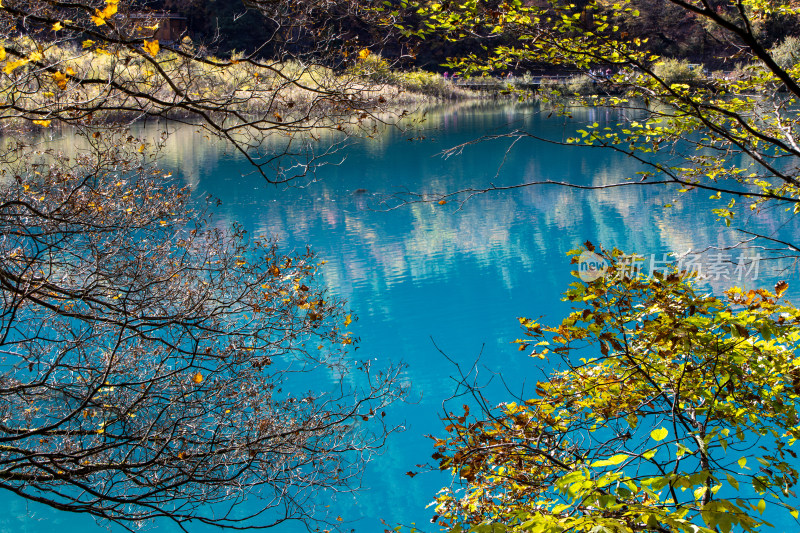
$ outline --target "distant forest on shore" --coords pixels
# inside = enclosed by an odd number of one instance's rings
[[[628,14],[615,12],[613,2],[607,2],[606,9],[626,37],[646,39],[651,52],[664,56],[687,60],[692,63],[700,63],[712,70],[734,70],[741,50],[717,29],[708,28],[695,16],[675,5],[661,0],[635,0],[632,5],[641,13],[636,19]],[[259,55],[270,56],[270,49],[259,48],[264,42],[265,36],[274,30],[270,21],[253,7],[268,0],[156,0],[142,4],[149,9],[168,12],[186,18],[187,32],[194,41],[208,46],[211,53],[225,55],[233,52],[250,53],[258,50]],[[399,32],[387,39],[386,28],[372,27],[351,16],[344,16],[338,21],[343,47],[362,45],[390,60],[398,60],[398,66],[405,68],[420,68],[432,71],[444,71],[443,63],[451,56],[463,56],[470,53],[483,54],[482,41],[471,37],[453,43],[433,35],[423,39],[402,36]],[[776,14],[757,21],[756,31],[762,41],[775,47],[790,37],[800,36],[800,22],[793,16]],[[544,63],[519,64],[518,72],[554,70],[555,66]],[[413,9],[409,9],[405,20],[411,28],[416,22]],[[575,9],[580,11],[590,2],[586,0],[576,0]],[[499,35],[494,40],[513,42],[514,35]],[[354,1],[341,0],[343,14]],[[399,1],[394,1],[398,8],[403,9]]]

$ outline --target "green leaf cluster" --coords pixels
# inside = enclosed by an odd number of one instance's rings
[[[574,106],[601,106],[625,109],[625,119],[602,130],[577,126],[563,138],[548,141],[607,148],[631,155],[648,168],[648,175],[678,186],[683,193],[698,188],[726,193],[725,203],[733,196],[744,200],[737,207],[756,211],[776,200],[789,203],[788,210],[794,214],[800,201],[800,156],[798,99],[800,95],[800,65],[792,56],[796,40],[788,39],[778,47],[764,39],[758,28],[776,16],[800,23],[800,6],[797,2],[725,1],[712,4],[666,0],[670,8],[682,10],[687,20],[704,27],[707,39],[730,42],[738,51],[731,72],[712,75],[699,66],[654,53],[646,38],[630,35],[626,28],[637,25],[637,0],[572,2],[557,0],[541,2],[418,2],[412,6],[425,21],[418,35],[444,34],[454,41],[477,36],[483,39],[485,54],[471,53],[449,59],[448,66],[467,74],[488,74],[509,70],[523,70],[533,65],[583,71],[611,69],[611,80],[597,79],[594,95],[579,87],[566,98],[541,89],[537,97],[554,105],[559,112],[569,117]],[[729,225],[742,215],[730,208],[719,216]],[[668,162],[658,155],[668,150],[674,157]]]
[[[781,281],[773,291],[730,289],[723,298],[703,293],[694,286],[692,276],[686,271],[648,277],[625,275],[618,250],[601,252],[610,266],[606,276],[591,283],[575,283],[564,295],[575,307],[558,325],[550,326],[522,317],[523,337],[516,342],[533,356],[548,358],[558,369],[536,385],[536,395],[474,414],[450,412],[447,416],[447,437],[436,440],[434,458],[461,481],[461,487],[443,489],[435,501],[439,522],[454,531],[597,532],[704,532],[755,531],[780,515],[797,517],[795,488],[798,478],[795,444],[800,435],[800,358],[795,354],[800,340],[800,310],[781,299],[788,285]]]

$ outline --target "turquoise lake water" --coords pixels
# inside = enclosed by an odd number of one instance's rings
[[[448,476],[438,472],[407,476],[429,460],[432,448],[428,434],[442,435],[442,403],[453,393],[455,368],[439,350],[468,369],[476,360],[481,377],[495,376],[490,398],[498,403],[508,397],[503,387],[524,395],[547,370],[546,363],[527,357],[510,343],[520,334],[517,316],[540,317],[555,323],[569,309],[559,296],[574,279],[565,253],[586,240],[661,260],[663,253],[707,249],[736,259],[759,250],[717,252],[743,237],[716,220],[708,192],[694,191],[683,195],[665,188],[639,186],[592,191],[543,186],[479,195],[461,205],[411,204],[385,212],[382,200],[400,192],[447,192],[467,187],[550,179],[584,185],[608,184],[634,176],[640,168],[630,159],[602,150],[559,146],[527,140],[518,142],[506,156],[507,139],[467,147],[462,154],[444,159],[439,152],[483,135],[523,129],[561,140],[581,121],[617,122],[616,114],[601,110],[582,110],[570,124],[532,106],[454,106],[430,112],[420,132],[388,131],[376,138],[356,141],[344,151],[345,161],[320,169],[317,181],[290,188],[266,185],[240,157],[190,134],[176,135],[163,163],[194,189],[198,199],[209,193],[222,201],[216,212],[217,225],[237,221],[254,234],[275,236],[286,251],[311,245],[323,261],[323,281],[332,293],[345,299],[359,320],[351,326],[360,340],[358,357],[374,359],[374,366],[403,361],[409,365],[403,379],[411,385],[409,401],[389,409],[390,420],[405,427],[366,468],[361,493],[323,502],[344,518],[343,531],[382,532],[381,518],[391,525],[416,523],[422,530],[438,530],[428,522],[433,512],[425,508],[439,488],[451,482]],[[6,508],[0,517],[0,532],[103,531],[91,519],[56,513],[4,496]],[[779,277],[799,286],[796,266],[784,261],[784,273],[773,272],[774,265],[761,264],[759,275],[741,280],[749,286],[771,286]],[[798,235],[796,221],[761,215],[750,218],[748,226],[781,237]],[[707,283],[708,289],[719,291],[731,282],[723,278]],[[154,530],[173,531],[167,524],[154,524]],[[298,526],[282,526],[278,531],[300,531]]]

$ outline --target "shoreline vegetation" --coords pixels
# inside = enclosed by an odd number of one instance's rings
[[[186,55],[167,48],[147,51],[153,58],[125,50],[114,52],[84,42],[82,48],[76,44],[53,46],[40,53],[59,68],[46,75],[49,85],[35,90],[17,87],[20,95],[5,95],[9,98],[24,97],[44,113],[33,124],[46,128],[51,124],[47,113],[58,114],[70,109],[76,102],[103,101],[103,115],[86,117],[94,123],[122,120],[133,121],[148,116],[147,106],[132,100],[128,92],[119,97],[114,91],[102,86],[86,87],[82,79],[114,79],[118,84],[168,103],[160,115],[172,119],[184,119],[181,97],[176,98],[160,69],[172,76],[184,77],[188,91],[183,97],[206,103],[211,115],[217,102],[233,103],[241,117],[268,117],[277,132],[301,129],[313,130],[333,115],[355,117],[335,122],[334,127],[340,129],[359,128],[366,117],[380,119],[380,112],[399,113],[405,107],[446,101],[511,99],[518,100],[555,100],[585,96],[626,96],[626,78],[637,76],[636,72],[595,70],[588,72],[503,73],[499,76],[486,75],[469,77],[421,70],[400,70],[379,55],[363,49],[354,63],[344,69],[290,62],[264,62],[257,65],[234,54],[226,59],[196,55],[201,61],[187,60]],[[653,72],[669,84],[684,84],[690,87],[714,91],[716,84],[745,79],[756,74],[752,68],[738,67],[732,71],[710,72],[698,64],[691,64],[686,60],[668,59],[656,65]],[[21,78],[36,66],[23,62],[5,62],[4,74]],[[353,109],[339,109],[341,104],[327,103],[326,95],[349,95],[353,102]],[[24,37],[16,40],[19,47],[34,56],[37,52],[34,41]],[[31,128],[29,120],[6,120],[3,127],[17,130]],[[181,52],[193,51],[193,43],[186,38],[180,45]]]

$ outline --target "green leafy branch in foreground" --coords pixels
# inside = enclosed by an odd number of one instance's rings
[[[633,156],[646,166],[640,174],[623,178],[635,184],[639,180],[675,183],[682,193],[698,188],[722,193],[719,215],[729,226],[740,208],[755,212],[780,203],[791,215],[797,214],[800,195],[800,145],[797,138],[800,122],[797,104],[800,92],[800,61],[795,61],[766,38],[760,28],[775,20],[800,21],[800,4],[794,1],[766,2],[755,0],[710,2],[703,0],[666,0],[665,7],[682,12],[688,23],[700,27],[709,41],[725,44],[730,55],[728,63],[735,72],[703,79],[699,75],[688,80],[673,76],[675,59],[657,53],[645,37],[628,32],[641,19],[636,0],[575,2],[560,0],[533,3],[516,0],[497,2],[471,0],[463,2],[407,2],[407,6],[423,21],[407,33],[424,37],[435,34],[457,41],[466,38],[480,38],[485,48],[482,54],[470,53],[451,58],[448,67],[467,74],[490,74],[506,70],[520,70],[543,65],[574,70],[610,69],[614,74],[609,80],[595,78],[596,94],[552,94],[540,88],[539,99],[550,101],[567,118],[576,107],[599,106],[621,109],[621,121],[588,127],[569,124],[562,138],[538,138],[536,132],[512,132],[509,137],[525,137],[563,144],[603,147]],[[797,243],[782,243],[797,252]]]
[[[469,387],[478,403],[484,406],[479,415],[451,412],[446,415],[448,436],[436,440],[434,457],[442,469],[453,471],[457,486],[442,489],[435,502],[438,523],[452,531],[589,532],[682,532],[703,533],[757,530],[775,520],[797,519],[795,486],[798,480],[797,457],[793,448],[800,435],[800,358],[795,353],[800,337],[800,310],[782,299],[788,284],[780,281],[772,292],[762,289],[746,292],[734,287],[721,298],[700,292],[685,271],[651,277],[625,277],[620,251],[600,252],[610,267],[605,277],[590,283],[574,283],[564,298],[574,304],[573,311],[556,327],[521,317],[525,338],[515,341],[533,356],[558,360],[563,365],[537,384],[535,396],[489,408],[478,387]],[[571,252],[576,263],[581,250]]]

